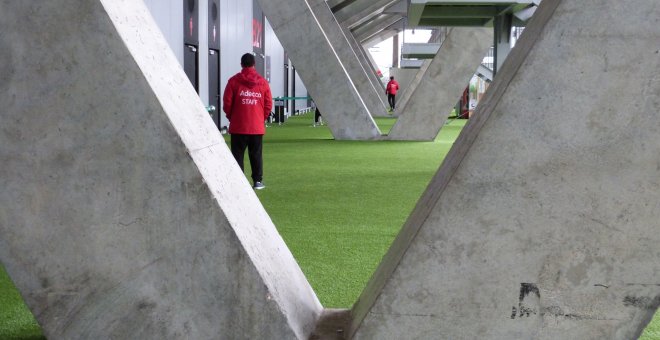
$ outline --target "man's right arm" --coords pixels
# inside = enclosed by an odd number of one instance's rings
[[[227,84],[223,95],[223,110],[228,120],[231,120],[231,116],[233,100],[233,84],[232,79],[230,79]]]

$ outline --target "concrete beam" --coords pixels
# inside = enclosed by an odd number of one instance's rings
[[[364,70],[368,79],[380,102],[384,110],[372,110],[372,116],[378,116],[381,114],[387,114],[386,109],[388,106],[383,84],[378,77],[376,72],[378,68],[372,63],[374,63],[368,51],[364,49],[363,45],[358,42],[348,28],[342,27],[344,33],[348,41],[356,55],[358,61]]]
[[[401,68],[408,69],[419,69],[424,67],[423,65],[425,64],[427,60],[417,59],[402,59],[400,63]],[[430,59],[429,62],[430,64]]]
[[[404,89],[401,93],[401,95],[397,95],[397,106],[399,109],[393,114],[398,117],[402,111],[401,108],[405,108],[412,95],[425,77],[432,60],[431,59],[423,60],[407,60],[403,59],[402,62],[402,68],[411,69],[416,69],[417,72],[410,82],[408,87]],[[404,60],[406,61],[404,64]]]
[[[408,6],[407,0],[397,0],[396,2],[389,6],[383,11],[384,13],[393,14],[399,14],[405,16],[407,16]]]
[[[49,339],[170,339],[174,338],[215,339],[259,338],[308,339],[323,308],[238,166],[143,2],[130,0],[78,1],[54,0],[40,2],[4,1],[0,3],[0,76],[3,80],[0,90],[0,184],[0,259]]]
[[[418,26],[421,27],[484,27],[492,25],[492,18],[422,18],[419,22]]]
[[[329,7],[335,7],[346,1],[350,1],[348,0],[328,0],[327,2]]]
[[[324,0],[307,0],[320,26],[340,59],[357,90],[363,100],[365,105],[372,116],[382,116],[387,115],[385,102],[382,101],[379,95],[381,91],[377,91],[367,74],[368,70],[364,68],[358,57],[359,51],[354,50],[353,46],[349,40],[354,40],[353,35],[346,35],[344,30],[338,23]],[[319,107],[322,113],[324,111]]]
[[[476,73],[479,77],[488,82],[492,82],[492,81],[494,77],[493,72],[494,71],[482,64],[480,64],[477,69]]]
[[[381,14],[376,18],[369,22],[363,24],[351,30],[353,34],[358,41],[364,41],[393,26],[399,27],[403,30],[403,17],[399,15],[385,14]]]
[[[401,99],[405,97],[406,93],[410,92],[412,88],[417,85],[413,82],[420,71],[420,68],[390,68],[390,76],[394,76],[400,86],[399,92],[397,93],[396,100],[396,107],[404,107],[401,104]],[[396,118],[399,114],[395,111],[392,115]]]
[[[434,58],[438,51],[440,47],[440,43],[406,43],[402,45],[402,49],[401,56],[405,58],[431,59]]]
[[[348,28],[352,28],[372,19],[373,17],[382,13],[386,7],[396,2],[398,0],[369,0],[367,1],[358,1],[344,8],[339,11],[334,13],[337,20],[341,25]]]
[[[342,61],[339,55],[341,49],[336,48],[330,40],[337,42],[343,34],[338,24],[328,25],[323,13],[330,10],[325,3],[315,4],[313,9],[306,0],[258,0],[272,27],[296,68],[308,91],[312,96],[336,139],[363,140],[380,138],[380,132],[373,119],[369,110],[349,74],[347,66]],[[324,22],[324,28],[320,26],[319,20]],[[321,20],[317,18],[321,14]]]
[[[490,24],[493,17],[506,14],[510,14],[518,12],[535,5],[534,0],[524,0],[520,1],[506,0],[501,1],[497,0],[486,1],[464,0],[411,0],[408,12],[408,19],[409,27],[429,26],[480,27]]]
[[[457,339],[637,339],[658,308],[660,262],[657,251],[660,210],[657,203],[660,156],[660,121],[655,117],[660,110],[660,71],[657,45],[660,27],[647,18],[660,18],[660,8],[655,0],[637,0],[634,5],[616,0],[544,0],[469,122],[454,145],[353,310],[353,339],[417,339],[432,338]],[[571,55],[571,64],[561,61]]]
[[[500,8],[493,6],[438,6],[436,7],[429,7],[424,10],[424,17],[428,18],[492,18],[500,13]]]
[[[398,31],[393,29],[391,30],[386,30],[379,32],[379,33],[368,38],[363,40],[357,40],[360,42],[361,42],[365,49],[367,49],[373,47],[378,44],[390,38],[394,35],[399,33],[401,31]]]
[[[492,30],[487,28],[453,28],[442,44],[437,54],[432,60],[427,69],[420,73],[421,78],[411,94],[408,101],[404,102],[405,106],[398,106],[399,118],[390,131],[388,138],[395,140],[434,140],[445,122],[452,108],[457,102],[489,48],[493,38]]]
[[[536,11],[538,7],[537,6],[533,6],[517,12],[514,15],[515,19],[519,20],[518,21],[518,22],[527,23],[532,17]],[[520,26],[524,26],[526,25],[522,25]]]
[[[418,71],[410,82],[408,87],[403,89],[400,98],[397,98],[397,103],[398,107],[402,108],[406,106],[411,96],[424,78],[432,60],[423,60],[421,64],[418,60],[411,60],[408,62],[417,62],[417,65],[413,65],[412,63],[408,63],[407,68],[416,68],[413,66],[417,66]],[[439,48],[446,37],[451,30],[451,28],[436,28],[433,32],[428,42],[430,44],[438,44],[438,49],[435,51],[434,58],[439,50]],[[397,116],[400,114],[396,113],[393,115]]]
[[[494,50],[493,56],[494,60],[493,65],[493,74],[497,74],[499,69],[506,59],[511,50],[511,34],[513,22],[513,15],[509,14],[505,14],[500,16],[495,17],[493,24],[494,30],[494,38],[493,42]]]
[[[358,1],[356,0],[342,0],[338,1],[332,0],[328,2],[328,5],[334,13],[335,12],[339,11],[342,9],[350,6],[356,2]]]

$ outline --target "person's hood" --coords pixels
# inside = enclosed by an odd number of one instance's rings
[[[239,82],[249,87],[253,87],[257,85],[259,81],[260,77],[258,73],[254,67],[244,67],[238,75],[238,78]]]

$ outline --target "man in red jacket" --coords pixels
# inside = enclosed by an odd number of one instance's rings
[[[395,81],[393,76],[390,76],[390,81],[387,83],[386,88],[386,93],[388,96],[388,103],[390,107],[390,111],[394,111],[395,107],[396,99],[395,99],[399,86],[398,82],[396,80]]]
[[[269,116],[272,106],[272,96],[268,82],[258,74],[254,67],[255,63],[254,55],[247,53],[242,56],[241,61],[242,70],[229,79],[223,95],[223,110],[230,122],[229,131],[231,138],[231,152],[242,170],[244,170],[244,154],[247,146],[250,162],[254,189],[259,190],[265,188],[262,179],[263,175],[262,142],[265,131],[265,121]]]

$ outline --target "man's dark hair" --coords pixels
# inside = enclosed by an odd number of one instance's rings
[[[394,80],[394,76],[390,76],[390,80]]]
[[[255,65],[255,59],[254,55],[250,53],[245,53],[241,58],[241,66],[244,67],[251,67]]]

